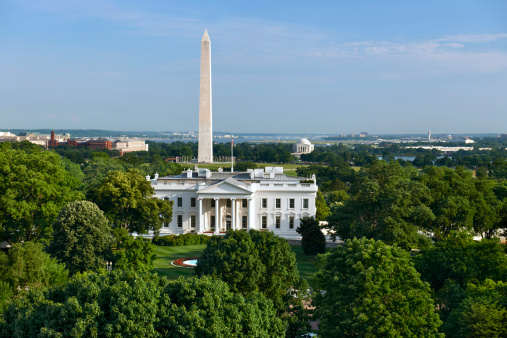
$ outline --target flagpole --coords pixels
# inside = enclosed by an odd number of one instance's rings
[[[234,166],[233,168],[234,163],[233,150],[233,139],[231,139],[231,172],[234,172]]]

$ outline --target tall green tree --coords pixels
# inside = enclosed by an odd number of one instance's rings
[[[7,254],[0,251],[0,281],[4,293],[10,293],[12,296],[18,294],[26,289],[30,289],[38,287],[47,287],[53,285],[61,285],[67,281],[68,273],[64,264],[58,263],[56,259],[51,257],[44,250],[42,243],[25,242],[14,244],[9,250]]]
[[[154,261],[156,257],[156,245],[151,244],[150,240],[145,240],[141,237],[134,238],[133,236],[129,236],[122,244],[122,250],[116,254],[115,265],[115,269],[129,269],[141,272],[148,272],[152,270]]]
[[[162,227],[163,223],[170,223],[172,216],[172,208],[173,202],[160,199],[154,197],[154,190],[150,182],[145,179],[137,169],[129,169],[125,172],[115,171],[110,171],[102,182],[94,191],[92,195],[93,200],[104,212],[114,227],[123,227],[132,232],[143,234],[151,230],[156,232]]]
[[[6,146],[2,146],[7,149],[0,150],[0,241],[6,241],[10,243],[15,243],[25,241],[44,241],[50,238],[52,231],[52,224],[61,208],[70,201],[82,199],[83,195],[78,191],[81,183],[78,179],[74,177],[65,170],[58,155],[38,148],[27,151],[10,149]]]
[[[271,232],[251,230],[249,232],[239,231],[228,231],[225,237],[213,237],[199,258],[195,272],[197,276],[209,275],[222,280],[228,284],[233,292],[238,292],[248,296],[255,292],[261,292],[273,301],[276,309],[281,312],[286,311],[286,303],[284,299],[289,289],[299,281],[299,274],[296,263],[295,256],[286,240],[275,235]]]
[[[384,242],[364,239],[348,240],[343,247],[333,248],[325,257],[322,266],[317,275],[317,286],[319,291],[314,295],[315,315],[319,320],[319,334],[323,337],[376,337],[443,336],[436,332],[441,323],[436,313],[429,286],[421,280],[411,261],[409,254],[397,247],[387,246]]]
[[[254,337],[284,337],[285,330],[272,305],[262,294],[254,294],[252,298],[246,298],[239,294],[232,293],[224,282],[206,277],[201,279],[191,278],[171,282],[154,274],[140,274],[126,270],[118,270],[106,275],[88,274],[74,276],[66,285],[45,289],[33,289],[24,297],[11,304],[4,313],[3,319],[0,323],[0,337],[39,337],[56,336],[60,337],[93,336],[122,337],[237,337],[241,336]]]
[[[445,320],[449,313],[458,306],[466,294],[466,288],[469,283],[478,284],[489,278],[498,281],[507,281],[507,259],[503,247],[497,239],[489,240],[485,239],[479,242],[474,241],[469,234],[461,232],[451,232],[448,236],[438,242],[434,246],[422,251],[415,259],[415,266],[421,274],[421,278],[430,284],[435,293],[441,318]]]
[[[110,248],[112,243],[111,228],[107,219],[99,208],[93,202],[85,201],[78,201],[70,203],[62,209],[53,225],[54,232],[52,241],[47,251],[54,257],[66,265],[71,274],[87,271],[97,271],[105,268],[106,262],[112,258],[112,252]]]
[[[310,255],[316,255],[325,252],[326,243],[326,239],[321,229],[317,220],[312,217],[305,219],[301,219],[300,225],[296,230],[302,237],[301,245],[303,250],[305,254]]]
[[[350,189],[350,199],[340,205],[333,208],[333,213],[328,217],[329,227],[341,240],[364,237],[381,240],[390,245],[395,244],[404,248],[425,247],[429,242],[428,237],[420,233],[435,217],[428,205],[432,198],[429,190],[423,183],[416,181],[417,171],[412,167],[401,167],[398,162],[387,163],[383,161],[375,161],[370,166],[363,168]]]
[[[315,203],[316,205],[316,212],[315,219],[318,221],[326,221],[327,218],[331,213],[330,209],[326,202],[324,196],[320,190],[318,190]]]
[[[461,302],[457,308],[453,310],[442,326],[442,331],[449,337],[463,338],[470,337],[488,338],[493,337],[505,337],[507,330],[507,283],[501,282],[496,282],[488,279],[478,285],[471,284],[467,287],[466,298]]]

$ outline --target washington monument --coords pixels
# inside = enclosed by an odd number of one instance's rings
[[[200,82],[199,122],[198,155],[198,163],[213,163],[213,150],[212,127],[212,99],[211,76],[210,40],[206,29],[201,42],[201,59]]]

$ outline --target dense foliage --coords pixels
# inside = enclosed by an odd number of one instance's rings
[[[383,161],[376,161],[368,167],[363,168],[350,190],[351,198],[342,205],[333,209],[333,214],[328,217],[329,227],[342,239],[348,239],[365,237],[383,241],[388,244],[395,244],[405,248],[419,247],[424,246],[429,242],[428,238],[418,231],[435,218],[427,204],[431,197],[428,188],[421,183],[415,180],[417,173],[413,168],[403,168],[397,162],[387,163]]]
[[[65,170],[60,159],[56,154],[44,151],[36,147],[27,147],[26,151],[22,150],[11,149],[11,143],[1,143],[0,148],[0,241],[6,241],[10,243],[25,241],[45,241],[50,238],[52,230],[51,225],[61,208],[69,202],[75,200],[82,199],[83,195],[79,192],[80,182]]]
[[[466,291],[467,297],[450,314],[447,320],[442,327],[442,331],[449,337],[463,338],[470,337],[490,338],[491,337],[505,337],[507,330],[507,283],[501,282],[495,282],[489,279],[478,285],[469,284]]]
[[[153,197],[154,191],[150,181],[143,177],[137,169],[128,169],[126,172],[110,171],[100,185],[95,190],[92,195],[92,199],[104,212],[114,227],[123,227],[129,230],[129,232],[136,232],[142,234],[151,231],[158,232],[164,223],[170,223],[172,216],[172,207],[173,201],[169,201]]]
[[[285,331],[281,320],[277,318],[271,303],[262,294],[254,294],[252,298],[245,298],[241,295],[231,293],[225,283],[205,277],[200,279],[193,278],[171,282],[152,274],[140,274],[130,271],[114,271],[107,275],[88,274],[76,276],[65,285],[52,287],[48,289],[35,289],[9,306],[0,325],[0,337],[43,337],[54,336],[65,337],[88,336],[115,337],[210,337],[233,336],[268,337],[283,337]]]
[[[134,238],[133,236],[129,236],[122,244],[123,250],[116,253],[114,267],[118,269],[124,269],[133,270],[141,272],[147,272],[152,270],[154,261],[156,257],[155,250],[156,252],[156,245],[153,245],[150,240],[146,240],[141,237]]]
[[[457,307],[465,296],[467,285],[471,283],[477,284],[489,279],[497,281],[507,281],[507,259],[504,246],[496,239],[477,242],[465,233],[458,233],[452,232],[451,234],[423,252],[415,258],[416,269],[421,273],[422,280],[429,282],[435,293],[437,302],[439,306],[441,318],[445,320],[450,311]]]
[[[192,245],[207,244],[210,240],[210,236],[202,234],[183,234],[179,235],[169,235],[157,237],[153,239],[153,243],[159,246],[181,246]]]
[[[303,251],[306,255],[316,255],[325,252],[326,243],[326,239],[319,225],[319,221],[312,217],[305,219],[301,219],[300,226],[296,229],[297,233],[302,236],[301,244]]]
[[[315,315],[319,320],[319,332],[322,337],[334,337],[363,336],[370,337],[383,336],[387,337],[438,336],[437,329],[441,323],[436,313],[429,286],[421,280],[411,261],[409,254],[397,247],[388,246],[380,241],[360,239],[346,241],[345,246],[335,248],[323,257],[324,261],[317,277],[317,284],[321,291],[314,294]]]
[[[52,241],[47,251],[65,265],[72,275],[77,272],[94,271],[105,268],[106,261],[110,260],[112,256],[110,247],[112,243],[111,230],[107,219],[99,208],[94,203],[86,201],[78,201],[70,203],[62,209],[53,225],[54,232]]]
[[[0,251],[0,314],[3,308],[10,298],[19,294],[26,290],[39,287],[47,287],[53,285],[59,285],[63,283],[67,280],[68,272],[63,264],[58,263],[56,259],[50,257],[43,249],[43,245],[39,243],[26,242],[13,245],[7,254]]]
[[[282,312],[286,307],[284,298],[290,288],[298,282],[299,274],[296,264],[295,255],[291,250],[286,240],[275,235],[271,232],[251,230],[248,232],[240,231],[228,231],[225,237],[213,237],[198,260],[195,274],[199,276],[209,275],[224,281],[230,286],[231,290],[248,296],[255,292],[261,292],[274,302],[275,308]]]

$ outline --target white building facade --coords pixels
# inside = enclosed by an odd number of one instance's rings
[[[189,169],[178,175],[162,177],[155,176],[152,185],[158,198],[174,201],[172,222],[161,227],[160,235],[181,234],[192,232],[213,234],[218,235],[230,229],[252,229],[270,231],[284,238],[301,238],[296,231],[302,218],[315,217],[316,210],[315,201],[317,190],[316,180],[314,176],[310,179],[286,176],[283,172],[283,168],[269,167],[265,169],[256,169],[245,172],[212,172],[207,169]]]
[[[293,154],[297,156],[299,156],[302,154],[308,154],[314,151],[314,145],[309,141],[305,138],[303,138],[293,146]]]

